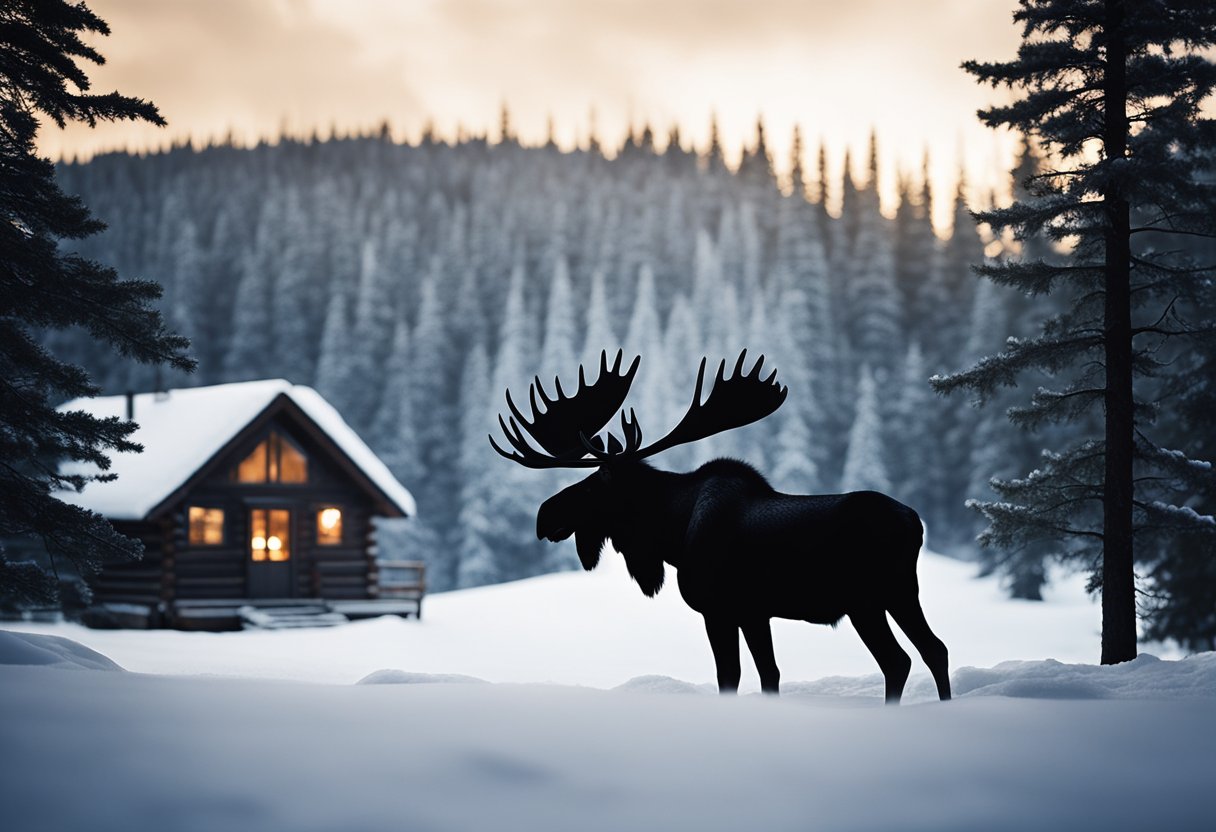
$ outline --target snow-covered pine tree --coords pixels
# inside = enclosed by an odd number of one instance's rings
[[[936,238],[932,226],[929,177],[927,152],[924,161],[923,182],[919,194],[914,195],[916,190],[910,177],[902,173],[897,177],[899,202],[894,223],[894,240],[895,281],[905,314],[910,337],[919,341],[922,322],[914,315],[921,307],[920,298],[933,272],[932,267]]]
[[[357,432],[366,433],[376,414],[383,385],[378,382],[393,338],[396,315],[394,304],[394,277],[384,268],[375,245],[366,240],[361,249],[360,267],[349,356],[352,386],[348,393],[347,407],[343,414],[345,418]]]
[[[115,417],[100,419],[80,411],[58,412],[54,406],[63,399],[95,395],[98,391],[83,370],[56,358],[36,342],[35,331],[76,327],[126,358],[185,371],[193,369],[186,339],[170,333],[153,305],[162,290],[152,281],[120,279],[115,269],[61,250],[58,241],[84,239],[104,228],[78,198],[67,196],[56,182],[54,164],[38,155],[35,142],[40,119],[48,119],[62,128],[70,121],[144,121],[163,126],[164,121],[152,103],[118,94],[91,95],[88,74],[76,62],[103,63],[101,55],[84,41],[110,32],[106,24],[83,4],[48,0],[6,5],[0,47],[0,213],[0,337],[0,535],[0,540],[36,541],[49,560],[10,560],[0,542],[0,604],[7,606],[59,604],[59,579],[95,574],[105,561],[139,559],[143,544],[120,535],[101,516],[55,499],[54,490],[81,487],[105,476],[62,475],[57,467],[61,461],[87,462],[106,470],[110,452],[138,452],[128,438],[136,425]]]
[[[194,353],[201,366],[203,359],[201,344],[223,343],[209,327],[208,314],[210,294],[205,275],[203,253],[199,242],[197,224],[187,217],[179,224],[180,231],[171,244],[170,268],[173,275],[173,290],[166,293],[165,304],[166,317],[173,329],[191,340]],[[190,375],[182,371],[174,371],[166,380],[166,387],[186,386]],[[215,352],[213,347],[207,354],[214,360]]]
[[[592,273],[590,293],[587,306],[583,345],[580,354],[580,363],[589,368],[597,365],[601,351],[607,351],[611,356],[621,346],[620,340],[613,332],[610,307],[607,300],[604,271],[598,268]]]
[[[668,364],[674,373],[673,383],[682,391],[678,395],[692,396],[681,384],[687,380],[690,384],[695,378],[695,369],[704,355],[704,340],[697,317],[687,296],[682,294],[676,298],[664,337],[664,349]],[[705,460],[697,449],[701,442],[676,446],[665,453],[666,462],[674,470],[690,470],[697,462]],[[644,426],[651,436],[662,428],[657,425],[653,428]],[[688,402],[677,399],[677,407],[686,406]]]
[[[420,477],[411,486],[418,504],[420,525],[427,526],[440,542],[438,549],[431,553],[427,574],[434,577],[436,587],[451,588],[455,581],[454,541],[458,533],[460,471],[458,465],[460,438],[456,408],[456,390],[460,381],[450,346],[451,330],[446,326],[447,312],[440,299],[436,276],[437,268],[424,285],[413,331],[409,388],[412,395]]]
[[[783,200],[779,214],[774,273],[770,279],[772,296],[778,300],[773,309],[787,344],[778,360],[785,364],[788,355],[797,354],[806,367],[806,377],[798,382],[807,385],[799,394],[801,417],[815,437],[815,447],[809,451],[821,483],[836,482],[843,459],[846,435],[850,424],[848,409],[844,404],[840,347],[841,334],[833,308],[832,289],[822,237],[823,231],[815,216],[815,208],[796,195]],[[791,409],[788,403],[781,412]]]
[[[284,204],[280,215],[283,225],[279,232],[274,254],[268,258],[268,267],[273,269],[274,300],[273,305],[276,357],[273,368],[266,368],[267,374],[286,378],[294,383],[305,384],[313,377],[318,351],[318,339],[315,334],[320,331],[326,309],[325,285],[315,270],[321,254],[317,238],[311,231],[297,188],[288,188],[281,195]]]
[[[484,495],[483,536],[497,547],[498,580],[511,580],[543,573],[550,554],[528,529],[533,528],[537,508],[548,495],[536,472],[501,459],[490,450],[485,454],[486,480]],[[490,388],[493,396],[490,412],[501,413],[506,406],[502,395],[509,389],[518,397],[525,396],[534,363],[534,324],[527,314],[524,298],[525,271],[521,262],[513,270],[504,311]],[[527,408],[523,398],[515,398],[521,407]],[[486,432],[498,429],[490,423]]]
[[[829,230],[835,227],[827,207],[831,197],[828,171],[827,152],[825,144],[821,139],[817,156],[817,176],[815,192],[813,203],[816,209],[814,215],[817,221],[817,225],[821,233],[826,254],[829,258],[832,254],[833,235]]]
[[[541,353],[538,374],[550,394],[554,394],[553,379],[558,376],[570,377],[578,365],[576,338],[578,323],[573,304],[573,298],[568,265],[565,256],[558,256],[554,265],[546,306],[544,331],[541,343]]]
[[[935,463],[932,438],[934,433],[931,406],[933,398],[928,382],[929,376],[919,344],[914,341],[907,350],[898,378],[898,392],[893,418],[886,431],[893,488],[892,495],[915,508],[924,506]]]
[[[491,384],[489,361],[483,341],[478,339],[468,352],[460,387],[461,446],[459,460],[462,476],[455,558],[456,564],[455,586],[468,587],[496,583],[502,580],[499,555],[503,545],[494,538],[489,516],[488,495],[502,470],[487,453],[486,433],[492,423],[491,414],[497,403],[497,395],[490,396]]]
[[[641,368],[633,383],[627,406],[635,409],[643,429],[652,435],[661,435],[675,423],[673,412],[676,406],[676,381],[683,373],[683,368],[671,368],[667,362],[663,339],[663,327],[656,305],[654,273],[647,264],[639,270],[634,309],[625,335],[624,346],[629,355],[639,355],[643,358]],[[614,421],[608,425],[609,429],[616,427],[619,434],[619,425]]]
[[[1146,606],[1145,637],[1152,639],[1174,639],[1191,651],[1216,650],[1216,560],[1211,530],[1200,522],[1156,543],[1150,555],[1151,600]],[[1163,397],[1170,401],[1171,422],[1160,426],[1174,447],[1185,447],[1194,460],[1216,461],[1216,385],[1216,328],[1197,334],[1194,348],[1178,358],[1175,373],[1165,380]],[[1190,496],[1183,505],[1200,516],[1216,515],[1216,480],[1209,465],[1187,462],[1178,457],[1171,473],[1186,486]],[[1199,287],[1201,310],[1216,310],[1216,282],[1209,280]],[[1216,246],[1208,245],[1202,262],[1213,263]]]
[[[1039,337],[1012,340],[1001,354],[983,359],[971,369],[936,380],[940,392],[969,387],[984,397],[1030,368],[1062,374],[1063,386],[1036,391],[1028,405],[1010,414],[1025,427],[1055,422],[1083,426],[1092,413],[1102,412],[1103,426],[1096,434],[1079,429],[1070,447],[1045,455],[1042,466],[1025,478],[997,483],[1002,500],[980,506],[991,522],[984,539],[992,545],[1015,546],[1048,538],[1063,538],[1072,554],[1097,563],[1091,585],[1102,590],[1102,663],[1116,663],[1136,657],[1135,561],[1146,535],[1170,529],[1206,530],[1213,521],[1174,503],[1182,470],[1192,467],[1184,451],[1163,450],[1152,418],[1159,401],[1153,378],[1173,356],[1184,354],[1207,325],[1182,317],[1180,303],[1209,316],[1195,292],[1213,272],[1179,254],[1175,239],[1216,234],[1216,192],[1200,174],[1209,163],[1216,127],[1199,109],[1216,87],[1216,67],[1203,52],[1216,44],[1216,6],[1202,0],[1144,3],[1103,0],[1022,0],[1014,18],[1024,29],[1017,60],[995,63],[966,62],[964,68],[983,82],[1016,90],[1013,102],[980,112],[982,120],[994,127],[1009,126],[1036,137],[1058,160],[1035,184],[1032,199],[978,215],[995,229],[1009,228],[1022,235],[1044,229],[1053,240],[1073,240],[1071,255],[1059,262],[1004,262],[980,267],[982,275],[1034,294],[1066,287],[1074,289],[1070,308],[1045,321]]]
[[[407,321],[403,318],[397,321],[388,354],[383,369],[383,386],[377,411],[365,436],[368,443],[401,482],[413,482],[417,473],[413,468],[417,458],[412,411],[412,392],[409,386],[413,360],[411,335]]]
[[[855,359],[861,364],[868,365],[879,378],[886,380],[897,366],[904,350],[904,315],[900,303],[900,295],[895,282],[895,265],[890,224],[876,209],[865,214],[860,221],[851,261],[848,286],[849,316],[848,326]]]
[[[268,366],[272,365],[275,342],[273,328],[275,322],[271,313],[272,290],[269,272],[260,267],[257,257],[250,251],[241,259],[241,273],[235,298],[231,337],[223,363],[222,377],[229,382],[250,380],[263,377]]]
[[[866,365],[860,370],[857,388],[857,399],[854,422],[849,435],[849,442],[843,469],[841,485],[841,491],[872,490],[888,493],[891,489],[891,482],[888,474],[876,383],[873,374]]]
[[[320,352],[312,386],[341,413],[345,412],[353,383],[350,364],[351,334],[346,293],[338,289],[331,295],[320,339]]]
[[[969,498],[988,500],[995,496],[988,482],[1015,478],[1038,464],[1042,447],[1052,444],[1049,427],[1034,431],[1021,430],[1010,423],[1005,413],[1023,401],[1016,387],[994,390],[987,406],[978,412],[968,409],[962,419],[969,424],[970,460],[966,468],[972,476],[964,494]],[[1067,306],[1062,297],[1024,295],[1014,288],[985,281],[976,286],[972,333],[969,337],[968,360],[977,360],[998,349],[1007,337],[1030,335],[1053,309]],[[1045,540],[1015,548],[980,547],[979,558],[984,573],[998,572],[1012,597],[1040,601],[1047,578],[1046,560],[1052,548]],[[1012,174],[1014,200],[1025,200],[1031,197],[1025,185],[1041,172],[1042,160],[1031,141],[1024,138]],[[1007,241],[1004,256],[1029,262],[1051,258],[1054,252],[1040,233],[1019,241]],[[1027,379],[1034,385],[1050,383],[1050,378],[1041,374]],[[976,534],[982,530],[982,516],[978,517],[980,524],[972,526]],[[965,528],[969,524],[960,517],[959,528]]]
[[[773,485],[780,490],[792,493],[810,493],[824,489],[818,461],[821,457],[825,445],[815,437],[825,423],[816,392],[815,374],[820,370],[813,365],[814,356],[803,344],[811,330],[808,298],[802,288],[790,287],[781,292],[776,307],[780,312],[772,329],[772,342],[769,355],[790,392],[788,399],[775,415],[778,425],[770,456]]]

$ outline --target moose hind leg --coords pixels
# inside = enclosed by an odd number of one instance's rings
[[[735,621],[716,616],[705,615],[706,629],[715,661],[719,694],[737,694],[741,673],[739,650],[739,626]]]
[[[849,613],[849,618],[864,643],[878,662],[885,679],[885,699],[888,704],[899,704],[911,666],[911,660],[898,643],[887,622],[885,610],[877,607]]]
[[[892,606],[890,612],[896,623],[914,645],[933,676],[940,700],[951,700],[951,691],[948,667],[948,652],[946,646],[931,630],[925,618],[918,599],[913,597],[910,602]]]
[[[742,631],[746,642],[755,662],[760,679],[762,691],[767,694],[777,695],[779,691],[779,670],[775,660],[769,619],[761,619],[754,621],[750,621],[742,625]]]

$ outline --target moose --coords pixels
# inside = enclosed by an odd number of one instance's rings
[[[623,556],[629,573],[646,596],[654,596],[664,584],[666,563],[677,569],[678,591],[689,606],[703,616],[715,663],[719,693],[736,694],[740,678],[739,631],[753,656],[764,693],[778,694],[780,673],[773,652],[770,621],[774,617],[834,625],[847,616],[883,672],[887,704],[899,703],[912,664],[887,624],[888,611],[913,644],[932,673],[941,700],[950,699],[947,647],[931,630],[920,607],[916,563],[922,543],[922,525],[915,510],[873,490],[807,497],[776,492],[753,466],[731,459],[715,459],[686,474],[657,470],[644,460],[662,451],[758,421],[779,409],[789,390],[776,381],[776,370],[762,380],[763,356],[746,372],[744,349],[728,378],[722,361],[707,398],[702,402],[706,360],[701,361],[691,405],[669,434],[644,448],[636,413],[622,409],[641,357],[622,372],[622,350],[609,368],[607,351],[601,353],[598,379],[589,385],[580,365],[577,391],[568,396],[555,377],[555,396],[548,395],[537,376],[529,388],[531,415],[526,418],[506,391],[510,417],[497,419],[512,452],[489,439],[499,455],[530,468],[595,468],[594,473],[547,499],[538,510],[536,536],[555,542],[574,536],[580,562],[586,571],[595,568],[606,540]],[[598,435],[619,410],[623,442],[609,430],[606,440]]]

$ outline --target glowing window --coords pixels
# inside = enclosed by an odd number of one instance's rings
[[[296,446],[277,432],[273,432],[264,440],[239,464],[236,475],[238,481],[244,483],[303,483],[308,482],[307,459]]]
[[[189,538],[190,545],[221,545],[224,541],[224,513],[222,509],[190,506],[188,510]]]
[[[340,544],[342,540],[342,512],[337,507],[327,507],[317,511],[317,540],[319,544],[326,545]]]
[[[290,559],[290,511],[280,509],[255,509],[251,511],[250,528],[250,556],[253,561],[269,561],[282,562]]]

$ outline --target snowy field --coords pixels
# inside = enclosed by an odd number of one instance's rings
[[[70,625],[6,624],[0,636],[0,825],[7,832],[31,830],[530,830],[1059,830],[1210,829],[1216,813],[1216,653],[1171,660],[1167,650],[1112,669],[1095,666],[1099,614],[1076,578],[1065,578],[1044,605],[1005,600],[992,580],[974,580],[972,566],[925,554],[920,569],[927,618],[950,648],[956,701],[934,703],[919,659],[902,708],[881,708],[881,679],[852,629],[773,622],[783,698],[712,696],[713,665],[699,622],[670,585],[654,600],[642,597],[613,557],[595,573],[570,573],[428,597],[422,622],[376,619],[330,630],[213,634],[88,630]],[[756,689],[754,670],[748,669],[743,689]]]

